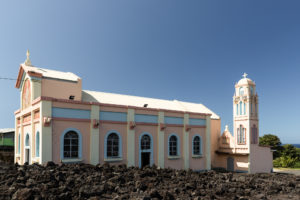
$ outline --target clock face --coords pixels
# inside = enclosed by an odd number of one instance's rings
[[[31,94],[30,85],[30,81],[28,80],[26,80],[24,84],[22,100],[23,109],[24,109],[30,106],[31,102]]]

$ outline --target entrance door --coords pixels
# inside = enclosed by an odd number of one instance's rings
[[[141,155],[141,162],[142,160],[141,166],[142,168],[146,166],[150,166],[150,152],[142,152]]]
[[[26,161],[29,165],[30,161],[30,149],[25,149],[25,163]]]
[[[232,157],[228,157],[227,160],[227,170],[230,171],[234,171],[234,159]]]
[[[139,167],[143,168],[144,167],[148,165],[149,166],[151,166],[153,161],[152,148],[153,148],[152,139],[150,134],[143,134],[140,139],[140,143],[139,162]]]

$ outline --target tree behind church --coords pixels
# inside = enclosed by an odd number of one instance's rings
[[[274,149],[273,158],[274,159],[275,159],[281,156],[281,151],[282,153],[283,147],[280,145],[282,144],[278,136],[271,134],[267,134],[259,138],[259,144],[263,146],[270,146],[273,151]]]

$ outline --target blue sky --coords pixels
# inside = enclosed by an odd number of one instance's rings
[[[222,117],[222,131],[227,123],[232,131],[232,98],[234,91],[234,85],[245,71],[256,82],[260,106],[260,135],[271,133],[278,135],[283,143],[300,143],[300,132],[298,126],[300,119],[300,77],[300,1],[254,0],[208,0],[204,1],[196,0],[184,1],[168,0],[84,1],[18,1],[0,1],[0,77],[17,78],[19,66],[26,58],[26,50],[30,49],[32,65],[51,69],[74,72],[83,79],[83,89],[102,91],[157,98],[178,100],[202,103]],[[15,122],[13,112],[19,108],[19,91],[14,88],[15,81],[0,80],[1,103],[0,128],[13,127]]]

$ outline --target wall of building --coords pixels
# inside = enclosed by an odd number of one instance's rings
[[[81,81],[79,78],[78,82],[74,82],[68,81],[59,80],[47,79],[43,78],[42,81],[41,94],[42,96],[51,97],[59,99],[70,99],[68,98],[72,95],[76,98],[73,100],[81,101],[82,85]]]
[[[205,128],[193,128],[190,130],[189,139],[189,153],[190,169],[195,170],[205,170],[206,168],[206,158],[205,160],[206,152],[206,147],[207,143],[205,142],[206,140],[206,135]],[[201,156],[199,156],[193,155],[193,140],[194,136],[200,136],[202,141],[201,144]]]
[[[90,161],[90,151],[89,147],[90,143],[90,124],[89,122],[81,121],[83,122],[77,121],[67,121],[53,120],[52,123],[52,158],[54,162],[59,163],[61,162],[61,158],[60,154],[62,149],[62,145],[60,140],[61,136],[67,129],[74,130],[79,130],[82,136],[82,162],[85,163],[89,163]]]
[[[218,142],[221,135],[221,119],[211,119],[211,162],[212,168],[218,166],[217,161],[218,155],[216,155],[216,152],[218,148]]]
[[[263,147],[256,145],[251,145],[250,164],[250,173],[267,173],[272,172],[273,166],[273,155],[270,148],[268,147]]]

